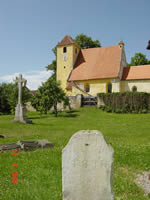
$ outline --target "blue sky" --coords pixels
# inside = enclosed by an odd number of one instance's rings
[[[110,46],[118,44],[120,40],[124,40],[127,60],[129,62],[131,57],[137,52],[141,52],[146,55],[149,60],[150,58],[150,51],[146,50],[147,43],[150,38],[150,0],[144,0],[143,1],[137,0],[81,0],[4,0],[0,0],[0,82],[5,81],[10,82],[18,73],[22,73],[28,81],[29,88],[36,89],[42,81],[45,81],[51,74],[45,70],[45,66],[51,63],[54,56],[51,50],[67,33],[74,38],[77,34],[84,33],[100,41],[102,46]]]

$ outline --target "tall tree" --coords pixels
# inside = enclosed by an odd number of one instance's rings
[[[101,45],[99,41],[100,40],[92,40],[92,38],[84,34],[80,34],[76,36],[74,40],[75,40],[76,44],[82,49],[88,48],[101,47]],[[47,70],[51,70],[53,73],[52,77],[56,80],[56,65],[57,67],[56,59],[52,61],[52,63],[47,66],[46,67]],[[52,50],[55,56],[56,56],[56,45]]]
[[[101,45],[99,41],[100,40],[92,40],[92,38],[84,34],[80,34],[76,36],[74,40],[75,40],[76,44],[82,49],[89,48],[101,47]]]
[[[139,52],[140,53],[135,53],[135,56],[130,58],[132,59],[131,60],[129,64],[128,65],[128,66],[132,66],[145,65],[150,64],[150,60],[149,60],[145,57],[147,56],[143,54]]]
[[[32,105],[38,112],[39,110],[41,114],[42,112],[46,113],[53,105],[54,109],[54,112],[57,118],[58,111],[57,108],[57,104],[63,102],[66,104],[67,100],[67,98],[63,90],[61,89],[60,84],[60,83],[56,81],[56,80],[52,78],[54,77],[50,77],[45,83],[43,83],[41,87],[40,86],[37,92],[36,92],[34,97],[32,101]]]

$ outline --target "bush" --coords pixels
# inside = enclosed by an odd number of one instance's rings
[[[101,99],[104,103],[104,105],[102,105],[101,104],[100,109],[107,112],[124,113],[145,113],[150,112],[150,93],[138,92],[125,92],[123,93],[100,93],[98,94],[98,98],[102,98]]]

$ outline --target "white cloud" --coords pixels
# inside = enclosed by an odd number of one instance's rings
[[[42,83],[43,82],[44,82],[50,77],[52,73],[49,71],[28,71],[30,72],[22,73],[21,73],[23,76],[27,81],[27,87],[31,90],[36,90]],[[19,73],[16,73],[8,75],[0,76],[0,82],[6,82],[8,83],[13,82],[13,79],[14,81],[17,75],[18,77]]]

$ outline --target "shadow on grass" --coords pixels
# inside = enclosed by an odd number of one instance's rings
[[[77,114],[66,114],[62,115],[58,115],[58,119],[60,117],[70,118],[74,118],[80,116]]]
[[[79,116],[79,115],[74,113],[79,112],[78,110],[68,110],[70,111],[58,112],[58,116],[56,117],[54,112],[50,114],[57,118],[61,117],[70,118],[74,118]]]
[[[80,112],[77,110],[70,110],[65,112],[64,112],[60,115],[58,116],[60,117],[73,118],[80,116],[79,115],[75,113]]]
[[[43,116],[39,117],[41,116],[32,117],[28,117],[29,120],[36,119],[42,119],[50,117],[47,115],[48,116]]]
[[[77,110],[70,110],[68,111],[65,112],[70,114],[71,113],[80,112]]]

